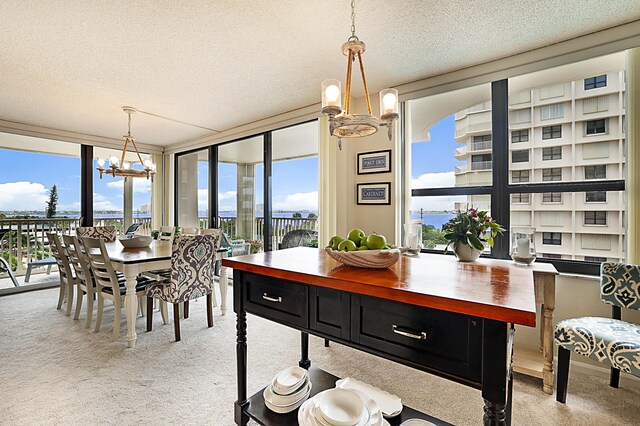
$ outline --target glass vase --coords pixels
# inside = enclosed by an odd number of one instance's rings
[[[521,264],[529,265],[533,263],[537,257],[535,245],[535,228],[513,228],[511,234],[511,257],[516,263]]]

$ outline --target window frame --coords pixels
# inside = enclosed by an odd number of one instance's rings
[[[562,159],[562,146],[555,146],[551,147],[544,147],[542,150],[542,160],[545,161],[559,160]]]
[[[584,211],[583,222],[584,226],[607,226],[608,218],[607,211],[597,210]]]
[[[567,181],[549,181],[533,183],[509,183],[511,169],[509,144],[510,132],[508,94],[508,79],[491,82],[492,122],[492,184],[488,185],[457,187],[431,188],[416,188],[411,190],[411,197],[453,196],[458,195],[491,195],[491,216],[507,230],[502,236],[496,239],[495,244],[490,254],[482,254],[483,257],[502,259],[510,259],[509,247],[510,235],[511,193],[534,193],[557,192],[563,193],[605,191],[625,191],[625,179]],[[538,258],[540,262],[553,264],[559,272],[584,274],[598,276],[600,271],[600,263],[563,259],[552,259]],[[423,249],[422,252],[442,254],[443,250]],[[406,135],[405,120],[400,120],[402,134]],[[557,125],[560,129],[560,139],[562,132],[562,125]],[[545,126],[551,128],[555,126]]]
[[[608,118],[597,118],[599,119],[587,120],[585,122],[585,136],[592,136],[603,135],[607,134],[608,130]],[[594,129],[590,134],[589,130],[590,124],[593,124]],[[597,126],[602,121],[602,131],[597,131],[601,128]]]
[[[562,125],[553,125],[549,126],[546,126],[542,127],[542,140],[559,139],[563,138],[562,137]],[[549,137],[545,137],[545,134],[549,135],[547,136]]]
[[[511,142],[514,143],[520,143],[529,142],[529,129],[521,129],[517,130],[512,130],[511,133]],[[516,141],[514,137],[515,137],[517,133],[517,139]],[[525,137],[523,140],[523,135],[525,135]]]
[[[584,90],[592,90],[598,88],[607,87],[607,74],[602,75],[588,77],[584,79]]]
[[[524,149],[520,150],[515,150],[511,151],[511,163],[525,163],[530,161],[530,150],[528,149]],[[526,159],[520,159],[519,157],[517,161],[516,160],[516,155],[514,154],[518,154],[518,157],[521,155],[524,157],[525,152],[526,154]]]
[[[542,235],[542,244],[544,245],[548,245],[561,246],[562,244],[562,233],[560,232],[543,232]]]

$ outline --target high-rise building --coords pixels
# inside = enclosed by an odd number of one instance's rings
[[[625,163],[625,100],[624,71],[589,76],[583,79],[540,87],[511,94],[509,100],[509,175],[511,184],[554,182],[579,182],[587,180],[623,179]],[[511,227],[534,227],[536,231],[536,245],[539,256],[550,258],[582,260],[598,262],[624,260],[625,199],[622,192],[589,191],[583,192],[515,193],[511,195]],[[455,140],[462,145],[454,151],[455,158],[467,164],[454,168],[456,186],[492,185],[492,165],[491,102],[489,101],[455,113]],[[490,195],[471,195],[466,203],[458,203],[455,207],[463,209],[469,204],[482,209],[490,209]]]

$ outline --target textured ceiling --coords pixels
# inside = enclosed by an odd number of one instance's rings
[[[349,35],[349,1],[343,0],[206,1],[202,0],[56,1],[1,0],[0,5],[0,88],[0,119],[119,139],[126,130],[126,116],[119,108],[124,105],[209,128],[222,130],[318,102],[320,82],[327,77],[343,79],[346,65],[339,48]],[[357,34],[369,47],[363,59],[372,93],[386,86],[404,83],[500,58],[624,23],[640,19],[640,1],[623,0],[609,1],[596,0],[422,1],[361,0],[357,2]],[[206,134],[207,130],[190,127],[137,113],[133,118],[133,133],[140,142],[166,146]]]

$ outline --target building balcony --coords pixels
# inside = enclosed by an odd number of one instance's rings
[[[459,174],[468,172],[473,171],[487,171],[492,169],[492,161],[484,161],[482,162],[474,162],[461,166],[455,166],[455,174]]]

